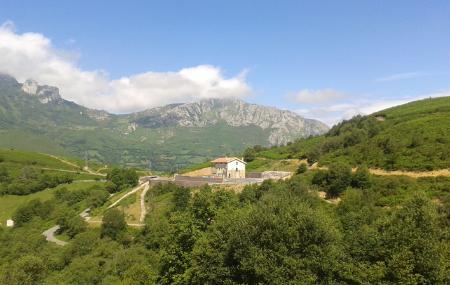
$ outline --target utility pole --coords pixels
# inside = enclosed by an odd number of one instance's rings
[[[85,151],[85,169],[88,169],[88,153],[89,152]]]

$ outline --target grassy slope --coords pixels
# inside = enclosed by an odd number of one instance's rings
[[[61,185],[55,188],[49,189],[28,195],[23,196],[9,195],[0,196],[0,223],[4,226],[5,221],[12,216],[16,209],[25,204],[31,200],[36,199],[43,201],[49,200],[53,197],[53,193],[59,188],[64,187],[71,191],[75,191],[88,188],[94,185],[105,184],[101,182],[91,182],[79,183],[75,182],[70,184]]]
[[[24,167],[30,167],[40,172],[66,174],[77,180],[90,179],[98,178],[98,176],[82,173],[80,170],[84,163],[84,162],[78,159],[64,157],[62,159],[72,164],[65,163],[58,159],[43,153],[39,153],[15,150],[15,149],[0,149],[0,166],[6,167],[10,175],[17,177]],[[93,170],[100,166],[97,165],[93,165]],[[73,171],[73,173],[64,171],[64,170],[68,171]],[[56,171],[57,170],[63,170],[63,171]]]
[[[94,179],[99,177],[83,173],[74,173],[49,170],[41,170],[44,168],[58,169],[72,171],[78,171],[79,168],[72,166],[45,154],[6,149],[0,149],[0,166],[5,166],[11,176],[15,177],[19,176],[24,167],[30,167],[46,173],[57,174],[65,174],[70,176],[77,180],[81,180]],[[96,184],[104,184],[101,182],[74,182],[73,184],[61,185],[55,188],[42,191],[28,195],[23,196],[9,195],[0,196],[0,222],[2,223],[13,214],[16,209],[22,205],[33,199],[47,200],[51,198],[55,190],[59,187],[65,187],[71,190],[83,189]],[[80,160],[63,158],[73,163],[78,164],[82,163]]]
[[[369,116],[353,119],[334,127],[327,135],[298,141],[286,146],[272,148],[257,153],[257,157],[261,157],[265,159],[279,159],[312,157],[311,153],[318,152],[320,157],[319,162],[324,165],[337,161],[344,161],[354,165],[365,164],[371,167],[388,169],[419,170],[446,169],[450,167],[450,97],[442,97],[417,101],[385,110]],[[258,159],[249,164],[250,168],[263,162]],[[384,121],[375,119],[380,116],[384,118]]]

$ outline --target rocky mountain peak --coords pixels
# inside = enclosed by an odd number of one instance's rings
[[[290,111],[248,103],[236,98],[228,98],[224,99],[205,99],[194,103],[176,104],[150,109],[140,113],[136,114],[134,120],[138,125],[151,128],[168,127],[204,127],[214,125],[221,122],[233,127],[252,126],[256,126],[269,132],[269,144],[274,145],[284,144],[297,138],[321,134],[328,130],[328,126],[318,121],[314,120],[306,119],[295,113]]]
[[[62,101],[62,99],[59,93],[59,89],[57,87],[45,85],[39,85],[38,82],[32,79],[27,79],[22,85],[22,90],[26,93],[33,96],[37,96],[40,102],[44,104],[46,104],[52,102],[58,103]]]
[[[31,79],[27,79],[22,85],[22,90],[26,93],[32,95],[36,95],[38,87],[39,87],[37,81]]]

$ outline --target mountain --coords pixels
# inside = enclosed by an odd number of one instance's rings
[[[388,170],[401,170],[424,171],[444,169],[450,168],[450,97],[442,97],[438,98],[430,98],[412,102],[391,108],[366,116],[358,116],[337,125],[324,135],[308,139],[302,139],[286,146],[274,147],[269,149],[251,148],[245,152],[254,157],[259,157],[268,164],[267,159],[307,158],[310,163],[317,162],[322,165],[327,165],[336,162],[345,162],[353,166],[364,165],[374,168],[380,168]],[[252,163],[256,165],[263,163],[257,159]]]
[[[33,80],[27,80],[22,84],[12,77],[2,74],[0,78],[0,147],[5,147],[84,157],[86,153],[91,160],[135,166],[147,166],[159,170],[173,170],[220,155],[239,153],[249,146],[254,145],[272,146],[284,144],[295,139],[322,134],[329,129],[326,125],[318,121],[306,119],[292,112],[248,103],[235,99],[208,99],[193,103],[173,104],[124,115],[111,114],[107,112],[87,108],[63,99],[57,87],[42,85]]]

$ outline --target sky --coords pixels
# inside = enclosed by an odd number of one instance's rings
[[[83,105],[116,113],[126,113],[177,102],[191,102],[206,98],[237,97],[249,102],[291,110],[305,117],[319,119],[330,125],[358,114],[368,114],[384,108],[427,97],[450,96],[450,1],[344,1],[221,1],[215,0],[195,1],[42,1],[0,0],[0,72],[11,74],[20,81],[32,78],[43,84],[58,86],[63,97]]]

